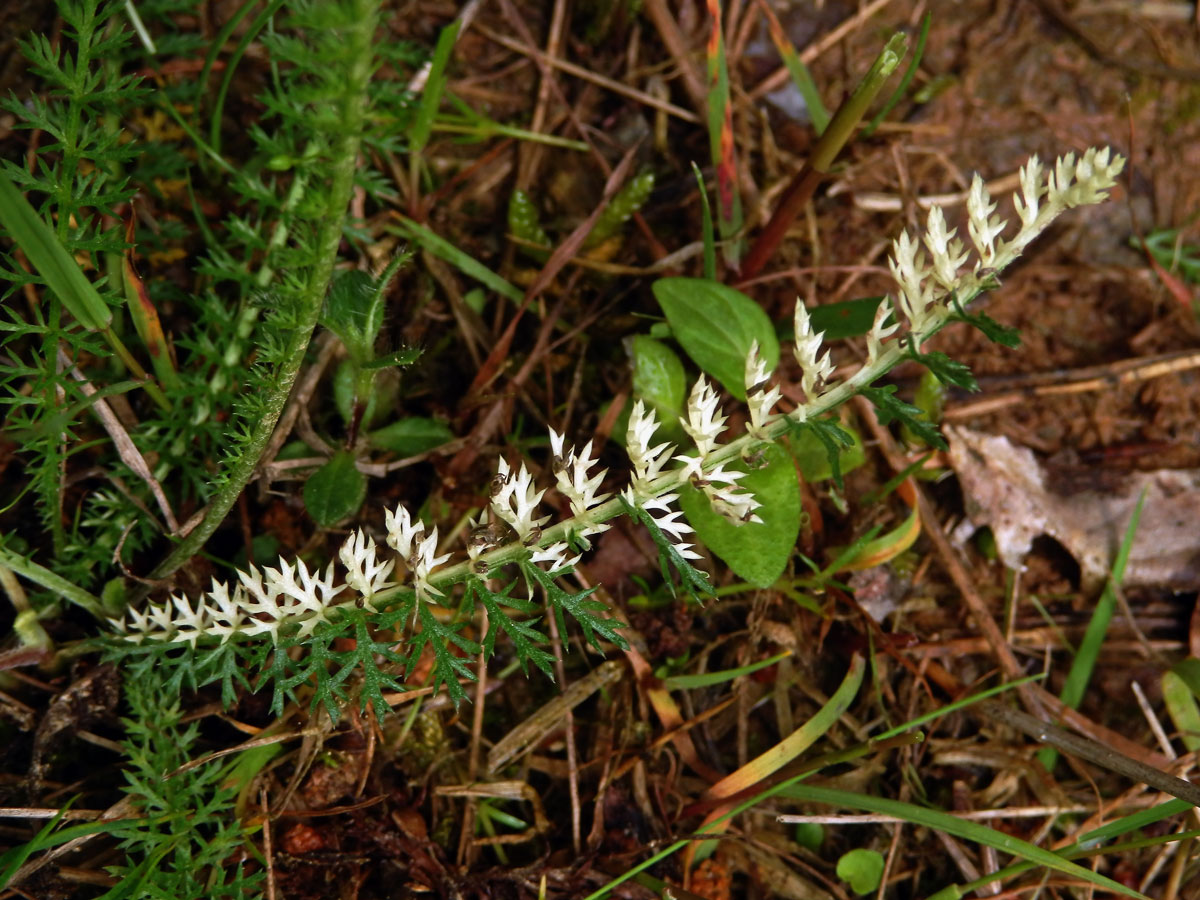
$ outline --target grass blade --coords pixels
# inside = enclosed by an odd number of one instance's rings
[[[1124,896],[1144,899],[1142,894],[1111,879],[1069,861],[1057,854],[976,822],[962,819],[940,811],[886,798],[860,794],[833,788],[797,784],[783,791],[781,795],[806,802],[814,802],[894,816],[904,819],[912,824],[931,828],[1021,858]]]
[[[712,21],[709,41],[707,47],[708,73],[708,125],[711,153],[716,172],[718,228],[724,241],[724,254],[727,265],[736,270],[740,261],[742,249],[741,240],[737,237],[743,225],[742,205],[738,189],[736,155],[732,127],[732,114],[727,63],[721,24],[721,0],[707,0],[708,10]]]
[[[690,675],[680,675],[667,677],[662,682],[668,690],[687,689],[695,689],[713,686],[730,681],[740,676],[751,674],[776,663],[791,654],[789,650],[761,661],[741,667],[715,672]]]
[[[811,74],[788,37],[777,15],[766,0],[758,0],[758,4],[767,20],[770,36],[795,86],[803,98],[808,111],[810,120],[817,135],[821,135],[829,123],[830,115],[821,98]]]
[[[702,218],[703,264],[704,278],[710,280],[716,280],[715,242],[712,215],[707,192],[702,173],[696,163],[692,161],[692,168],[697,181],[701,206]]]
[[[1145,498],[1144,490],[1133,512],[1124,537],[1114,560],[1110,578],[1095,608],[1078,651],[1074,658],[1060,695],[1062,702],[1072,709],[1077,709],[1082,701],[1116,607],[1118,589],[1123,580],[1138,526]],[[1058,752],[1052,747],[1045,747],[1037,753],[1037,758],[1048,771],[1053,771],[1058,759]]]
[[[446,83],[446,68],[456,41],[461,22],[456,20],[440,32],[433,56],[430,62],[430,67],[413,126],[409,133],[409,151],[414,156],[418,155],[426,144],[432,131],[433,121],[440,106]]]
[[[15,243],[23,250],[29,261],[48,287],[77,321],[90,331],[103,331],[112,321],[112,312],[71,256],[27,200],[4,172],[0,170],[0,223]]]
[[[415,241],[428,251],[459,269],[464,274],[479,281],[495,292],[517,303],[521,302],[524,296],[521,291],[469,255],[424,226],[410,219],[401,219],[399,226],[389,226],[388,230]]]

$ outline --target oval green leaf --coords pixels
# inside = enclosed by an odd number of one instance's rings
[[[768,587],[782,575],[792,554],[799,531],[801,505],[797,476],[790,455],[774,444],[765,448],[762,467],[750,471],[739,485],[754,494],[763,504],[756,512],[763,522],[735,525],[713,510],[706,496],[698,490],[687,485],[680,490],[680,504],[687,520],[703,543],[726,563],[738,577],[758,587]],[[729,468],[746,471],[745,465],[740,463]]]
[[[823,337],[826,342],[864,335],[868,333],[873,326],[877,308],[884,298],[878,296],[850,300],[821,305],[808,309],[811,325],[814,332],[823,333]]]
[[[632,338],[633,368],[632,381],[634,396],[643,400],[655,410],[660,422],[672,422],[682,414],[687,385],[683,364],[676,353],[667,345],[650,337],[639,335]]]
[[[346,451],[339,451],[307,480],[302,491],[306,507],[314,520],[323,527],[329,527],[356,512],[362,504],[366,494],[366,478],[355,466],[355,460],[352,454]]]
[[[436,419],[417,417],[408,417],[372,432],[368,436],[370,443],[377,448],[393,452],[402,457],[414,456],[453,440],[453,433],[445,422]]]
[[[734,289],[709,280],[677,277],[660,279],[653,284],[653,292],[671,325],[674,336],[694,362],[706,373],[721,383],[728,392],[740,400],[745,400],[745,361],[753,342],[757,340],[761,355],[772,369],[778,364],[779,344],[772,323],[764,311],[750,298]]]

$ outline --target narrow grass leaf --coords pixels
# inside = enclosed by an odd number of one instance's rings
[[[702,217],[703,267],[704,279],[716,281],[716,274],[715,240],[712,215],[706,186],[699,166],[693,161],[691,165],[697,181]]]
[[[1200,750],[1200,707],[1197,703],[1197,695],[1192,686],[1179,670],[1189,663],[1200,669],[1200,660],[1191,658],[1182,661],[1162,676],[1162,688],[1165,705],[1183,744],[1189,752]]]
[[[903,523],[891,531],[862,545],[853,557],[842,562],[837,572],[850,571],[861,571],[890,561],[911,547],[921,532],[921,521],[916,502],[915,488],[911,481],[907,481],[902,484],[901,494],[912,509],[910,514]]]
[[[722,834],[733,820],[727,815],[736,804],[731,798],[767,778],[803,753],[825,734],[847,710],[857,694],[866,668],[864,658],[856,653],[851,660],[849,670],[834,695],[808,720],[785,739],[710,787],[702,796],[702,800],[723,800],[706,817],[699,831],[708,834]],[[712,842],[694,842],[688,851],[685,869],[690,869],[694,860],[710,851]]]
[[[111,324],[112,312],[72,257],[59,242],[53,232],[4,172],[0,169],[0,223],[12,239],[24,252],[29,261],[46,285],[79,323],[90,331],[101,331]]]
[[[389,226],[387,230],[415,241],[426,250],[456,267],[464,274],[479,281],[495,292],[515,302],[521,302],[524,295],[520,290],[469,255],[424,226],[409,219],[401,219],[399,225]]]
[[[1026,860],[1124,896],[1144,899],[1144,895],[1113,880],[1067,860],[1055,853],[989,827],[936,810],[886,798],[861,794],[833,788],[798,783],[783,790],[781,795],[804,802],[812,802],[894,816],[915,825],[931,828]]]
[[[814,130],[818,136],[824,131],[828,124],[830,115],[821,98],[815,83],[807,67],[801,59],[775,12],[766,0],[758,0],[758,4],[767,21],[771,39],[784,64],[788,71],[793,83],[803,98]]]
[[[134,220],[131,212],[127,228],[126,241],[129,245],[122,256],[122,268],[125,296],[130,317],[139,336],[150,355],[155,372],[163,388],[179,389],[180,382],[171,351],[164,333],[157,310],[134,264],[133,250],[134,236]]]
[[[124,830],[132,825],[145,824],[160,824],[170,817],[135,820],[110,820],[84,823],[55,830],[62,821],[66,811],[65,806],[28,842],[12,848],[0,856],[0,889],[6,888],[13,876],[29,857],[34,854],[88,835]]]
[[[782,741],[708,789],[702,797],[706,799],[724,798],[734,795],[759,782],[794,760],[824,736],[849,708],[860,688],[866,668],[864,658],[856,653],[840,686],[825,704],[814,715]]]
[[[711,26],[707,50],[708,76],[708,125],[711,155],[716,171],[718,226],[724,241],[724,254],[727,265],[733,269],[738,269],[743,245],[739,235],[743,224],[742,206],[737,182],[738,174],[732,123],[732,111],[726,55],[721,23],[722,13],[720,0],[707,0]]]
[[[1117,592],[1124,578],[1146,495],[1144,490],[1133,511],[1123,539],[1114,558],[1110,578],[1094,610],[1084,636],[1067,675],[1060,697],[1064,704],[1072,709],[1077,709],[1083,700],[1117,604]],[[1038,759],[1048,771],[1053,771],[1058,758],[1058,751],[1051,747],[1044,747],[1037,754]]]
[[[457,19],[441,30],[431,61],[428,75],[413,125],[409,133],[409,152],[414,155],[419,154],[429,139],[434,119],[440,105],[446,82],[446,68],[456,41],[461,22]]]
[[[740,667],[716,672],[688,675],[669,676],[663,680],[664,686],[670,690],[683,689],[695,689],[713,686],[731,681],[740,676],[747,675],[768,667],[791,655],[789,650],[761,661]]]
[[[860,136],[864,139],[870,137],[907,91],[923,57],[923,53],[930,28],[932,15],[928,12],[923,20],[913,56],[898,86],[864,130]]]

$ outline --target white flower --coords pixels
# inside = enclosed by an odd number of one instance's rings
[[[687,433],[691,436],[699,451],[699,458],[702,462],[715,448],[717,438],[725,428],[727,417],[720,415],[719,398],[715,390],[710,385],[702,374],[694,385],[690,393],[687,408],[687,418],[680,417],[680,421]]]
[[[415,590],[420,599],[428,600],[435,596],[441,596],[441,592],[428,581],[432,571],[450,558],[451,554],[435,555],[438,541],[438,533],[436,527],[426,536],[424,523],[413,519],[404,505],[398,505],[394,511],[385,510],[385,527],[387,531],[387,543],[405,562]]]
[[[996,241],[1007,223],[997,216],[992,215],[996,208],[996,204],[992,202],[981,177],[975,173],[967,198],[968,227],[973,242],[980,256],[980,267],[990,268],[995,265],[997,253]]]
[[[941,207],[935,206],[930,209],[927,219],[927,229],[924,241],[931,255],[933,264],[933,276],[938,283],[947,290],[953,290],[959,279],[959,268],[967,261],[969,254],[963,247],[962,242],[955,237],[956,229],[947,229],[944,215]]]
[[[206,607],[202,600],[197,599],[197,605],[194,610],[186,598],[172,594],[169,598],[175,610],[172,621],[176,634],[171,640],[186,640],[194,647],[198,638],[204,635],[207,630]]]
[[[243,602],[245,594],[235,587],[234,596],[230,596],[228,586],[214,578],[208,596],[210,602],[207,607],[211,622],[206,629],[208,634],[220,636],[223,644],[242,630],[246,615]]]
[[[375,593],[395,585],[387,580],[395,565],[395,559],[380,561],[376,559],[376,545],[373,538],[368,538],[360,528],[354,532],[341,547],[339,557],[346,570],[345,582],[362,597],[365,602],[370,602]]]
[[[531,561],[535,563],[542,562],[550,562],[549,572],[554,572],[573,567],[580,561],[581,555],[569,556],[570,549],[567,543],[563,541],[559,541],[542,548],[536,548],[533,552]]]
[[[631,482],[634,495],[640,498],[650,496],[650,483],[659,476],[662,468],[671,459],[675,449],[675,445],[665,442],[651,448],[650,443],[659,424],[654,411],[639,400],[634,404],[627,429],[627,452],[634,467],[634,472]]]
[[[603,468],[590,478],[587,471],[598,461],[592,457],[592,441],[587,442],[580,454],[571,448],[563,455],[564,437],[551,429],[550,436],[555,458],[554,472],[558,489],[569,501],[573,516],[578,517],[584,515],[589,509],[600,504],[611,495],[596,493],[608,472]],[[584,536],[601,533],[609,528],[609,524],[590,524],[576,529],[577,534]]]
[[[724,469],[723,465],[718,465],[703,475],[699,485],[709,500],[713,510],[737,526],[751,522],[761,523],[762,519],[753,512],[762,505],[751,493],[737,490],[737,482],[745,477],[746,473]]]
[[[893,253],[889,261],[889,267],[899,287],[898,305],[908,320],[912,331],[921,332],[933,316],[929,308],[934,301],[933,289],[924,257],[917,242],[913,241],[905,230],[893,243]]]
[[[890,298],[884,298],[877,307],[872,327],[867,335],[868,356],[866,365],[870,366],[875,363],[882,349],[882,342],[897,331],[900,324],[898,315],[894,315],[894,307]],[[890,314],[894,318],[891,325],[885,325],[885,321]]]
[[[808,312],[801,301],[797,299],[794,314],[794,355],[802,371],[802,387],[807,398],[811,401],[818,395],[818,385],[828,379],[834,368],[828,351],[818,360],[818,356],[822,342],[822,333],[814,333]]]
[[[432,571],[451,557],[450,552],[437,557],[438,530],[436,525],[429,534],[420,541],[415,554],[409,561],[410,573],[418,599],[430,600],[434,597],[442,596],[443,592],[432,585],[430,578]]]
[[[767,385],[771,373],[767,368],[766,360],[760,354],[757,340],[754,340],[746,360],[744,380],[747,393],[747,403],[750,416],[748,432],[763,440],[770,439],[765,428],[772,409],[782,395],[782,390],[777,385],[768,389]]]
[[[1021,194],[1013,194],[1013,203],[1023,226],[1033,226],[1038,216],[1040,205],[1040,199],[1046,188],[1041,183],[1043,168],[1036,154],[1028,160],[1025,166],[1021,167],[1020,174]]]
[[[234,599],[248,615],[243,634],[271,633],[273,641],[278,641],[281,627],[289,621],[299,621],[301,625],[301,637],[308,636],[317,623],[324,620],[324,614],[341,588],[333,585],[332,565],[323,579],[309,573],[302,560],[290,565],[281,558],[279,570],[267,567],[261,571],[252,565],[247,572],[239,571],[238,576],[243,590],[235,591]],[[370,559],[374,561],[374,544],[370,548]],[[295,577],[297,570],[301,576],[298,582]]]
[[[277,643],[283,625],[298,624],[297,638],[304,639],[321,622],[325,621],[337,594],[344,588],[334,585],[332,563],[323,576],[309,572],[302,559],[290,564],[280,560],[280,569],[250,567],[250,572],[238,572],[239,582],[231,593],[228,585],[214,579],[209,592],[193,601],[171,594],[168,603],[148,609],[145,613],[128,609],[128,623],[120,626],[129,639],[138,642],[146,638],[168,642],[183,640],[195,645],[200,637],[219,637],[223,644],[236,634],[249,635],[269,633]]]
[[[545,492],[535,490],[533,478],[523,463],[519,472],[514,477],[506,460],[502,456],[499,461],[498,480],[502,478],[504,482],[492,499],[492,507],[498,515],[514,529],[523,542],[536,538],[534,531],[547,521],[549,517],[534,518],[533,515]]]
[[[1089,148],[1076,165],[1074,154],[1070,153],[1056,161],[1055,172],[1047,181],[1047,194],[1051,201],[1065,208],[1072,208],[1079,205],[1098,203],[1108,197],[1107,190],[1115,185],[1115,178],[1124,166],[1124,159],[1118,155],[1112,158],[1111,149],[1107,147],[1102,149]]]

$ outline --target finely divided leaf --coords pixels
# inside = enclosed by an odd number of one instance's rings
[[[391,709],[382,693],[383,689],[400,692],[405,689],[395,676],[380,669],[379,660],[393,664],[398,673],[408,662],[407,657],[395,651],[395,641],[377,641],[373,639],[367,611],[345,606],[340,614],[352,623],[354,634],[354,646],[351,650],[331,652],[331,657],[340,668],[332,680],[335,685],[343,683],[357,671],[362,675],[361,707],[364,712],[369,701],[374,706],[377,714],[381,719]],[[378,625],[378,617],[372,614],[373,623]]]
[[[842,463],[842,452],[855,446],[855,436],[842,427],[832,418],[814,418],[801,422],[788,419],[790,431],[804,441],[810,436],[816,438],[825,449],[830,471],[834,481],[839,490],[844,489]]]
[[[443,684],[456,707],[466,696],[459,679],[475,681],[475,674],[471,668],[472,659],[479,653],[479,645],[458,633],[465,624],[452,622],[444,624],[435,617],[428,604],[411,595],[402,606],[406,616],[412,613],[414,607],[421,629],[408,638],[409,657],[408,672],[413,670],[425,646],[429,647],[433,657],[433,669],[431,686],[436,693]],[[462,656],[455,655],[454,646],[463,652]]]
[[[478,600],[488,613],[488,630],[481,645],[487,659],[493,655],[496,636],[502,630],[511,640],[523,671],[528,674],[527,664],[531,661],[549,677],[553,680],[552,665],[555,657],[537,645],[548,643],[547,637],[532,626],[541,619],[537,618],[526,621],[517,621],[509,616],[505,608],[527,615],[539,609],[532,601],[523,598],[513,597],[510,593],[516,582],[511,583],[498,593],[489,590],[485,581],[477,576],[469,574],[466,584],[467,596]]]
[[[915,361],[925,366],[940,382],[958,387],[974,392],[979,390],[979,386],[970,369],[964,364],[953,359],[938,351],[932,351],[928,353],[922,353],[909,342],[908,356]]]
[[[886,425],[895,420],[907,426],[913,433],[930,446],[943,450],[948,449],[946,442],[937,428],[924,418],[920,409],[899,399],[895,395],[896,388],[893,384],[880,388],[861,388],[860,393],[873,403],[876,408],[880,423]]]
[[[626,651],[630,645],[615,629],[623,627],[620,622],[608,617],[609,607],[600,601],[588,598],[597,589],[593,587],[573,595],[559,587],[553,577],[532,562],[522,561],[519,566],[527,578],[543,587],[558,619],[560,631],[566,631],[563,613],[568,613],[578,622],[587,642],[601,652],[605,650],[601,640],[607,641]]]
[[[956,312],[951,319],[964,322],[974,327],[982,333],[991,341],[1011,349],[1015,349],[1020,346],[1020,334],[1017,329],[1001,324],[983,312],[968,313],[955,296],[951,300]]]
[[[702,598],[715,596],[713,588],[706,574],[692,566],[689,560],[681,555],[672,542],[662,531],[649,513],[639,506],[629,504],[624,497],[619,497],[620,501],[627,514],[646,528],[658,549],[662,578],[675,596],[675,583],[670,574],[672,566],[678,574],[683,587],[696,602],[702,602]]]

